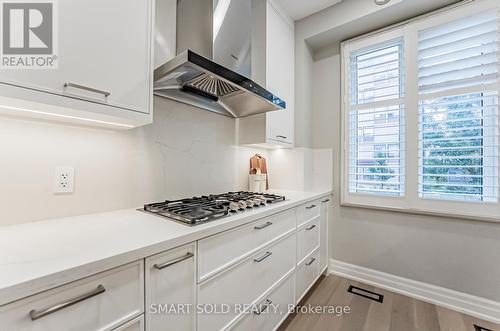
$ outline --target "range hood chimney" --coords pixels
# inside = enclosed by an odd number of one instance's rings
[[[278,97],[242,74],[235,71],[213,61],[214,55],[214,23],[219,36],[232,11],[250,15],[250,11],[235,7],[247,3],[250,9],[251,0],[218,0],[214,9],[213,0],[177,0],[177,56],[155,69],[154,74],[154,94],[198,107],[224,115],[236,118],[249,116],[286,108],[286,103]],[[251,37],[251,28],[245,37],[249,41],[245,46],[248,54]],[[231,53],[230,56],[238,60],[237,56]],[[248,69],[245,74],[250,74]]]

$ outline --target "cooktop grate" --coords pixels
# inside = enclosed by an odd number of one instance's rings
[[[171,219],[179,221],[186,224],[195,225],[222,218],[230,214],[260,207],[269,203],[273,203],[285,200],[285,196],[240,191],[238,192],[230,192],[222,194],[188,198],[184,199],[147,204],[140,210],[149,213]]]

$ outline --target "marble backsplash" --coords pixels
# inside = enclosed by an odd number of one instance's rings
[[[235,120],[182,104],[155,97],[154,115],[155,119],[152,125],[127,131],[118,131],[4,117],[0,117],[0,202],[0,225],[11,224],[140,206],[146,202],[217,192],[247,189],[248,158],[256,152],[266,154],[264,150],[235,146]],[[53,194],[54,169],[58,166],[75,167],[75,190],[73,194]]]

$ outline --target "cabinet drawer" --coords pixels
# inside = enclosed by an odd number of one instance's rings
[[[319,275],[319,250],[317,250],[307,258],[297,267],[296,274],[296,301],[299,302],[305,294],[317,279]]]
[[[288,314],[288,310],[294,303],[294,275],[292,274],[278,287],[272,293],[259,303],[258,308],[264,308],[266,304],[272,305],[260,314],[254,314],[254,318],[256,322],[254,330],[275,330]]]
[[[240,314],[241,311],[234,311],[237,304],[248,304],[252,303],[260,296],[273,286],[276,282],[294,268],[295,264],[295,254],[296,238],[294,233],[256,253],[240,263],[223,272],[219,275],[206,281],[198,286],[198,304],[210,306],[214,305],[221,308],[226,304],[229,308],[229,312],[225,314],[197,314],[198,325],[203,326],[203,330],[219,330],[224,327]]]
[[[238,331],[271,330],[275,330],[287,316],[289,312],[289,308],[294,305],[294,279],[295,275],[293,273],[261,300],[255,304],[255,308],[253,312],[249,312],[245,313],[244,317],[229,329]],[[263,311],[259,315],[259,311]]]
[[[306,204],[304,204],[298,207],[297,216],[297,228],[317,217],[320,215],[320,204],[319,200],[315,200]]]
[[[250,254],[257,249],[281,236],[294,230],[296,223],[296,215],[295,210],[290,210],[282,213],[276,214],[240,227],[203,239],[198,242],[198,277],[201,282],[246,255]]]
[[[298,230],[297,235],[297,263],[300,263],[304,258],[310,254],[319,246],[320,235],[320,228],[319,217],[305,224]]]
[[[195,252],[195,244],[188,244],[147,258],[145,263],[146,275],[146,323],[148,331],[164,330],[167,325],[174,325],[180,330],[195,330],[195,311],[193,308],[196,302],[196,288],[195,257],[193,253]],[[186,308],[184,312],[180,313],[167,313],[161,310],[161,305],[169,305],[174,304],[179,305],[179,309]],[[191,307],[188,311],[187,307]]]
[[[0,309],[0,324],[3,331],[39,331],[70,330],[75,331],[112,330],[144,312],[144,276],[143,260],[117,268],[29,297],[1,308]]]
[[[142,314],[141,316],[136,318],[129,322],[113,330],[114,331],[144,331],[144,317]]]

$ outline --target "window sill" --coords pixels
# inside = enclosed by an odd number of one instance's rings
[[[417,215],[430,216],[451,219],[463,220],[484,222],[493,223],[500,223],[500,218],[494,217],[483,216],[479,216],[471,214],[442,212],[438,212],[430,210],[408,208],[404,208],[381,206],[371,205],[345,202],[341,202],[340,207],[360,208],[373,210],[386,211],[396,212],[408,214],[413,215]]]

